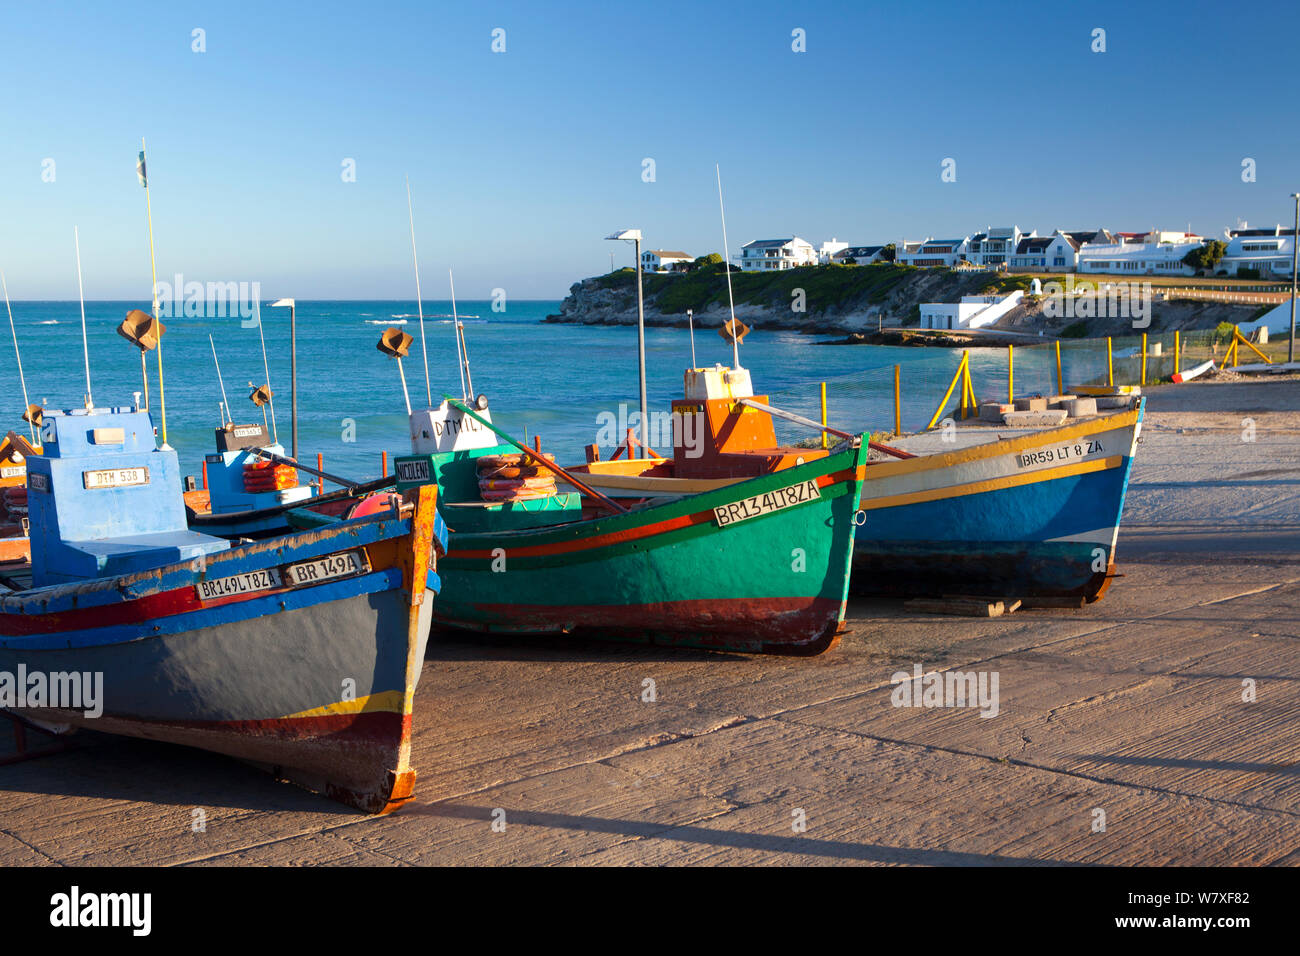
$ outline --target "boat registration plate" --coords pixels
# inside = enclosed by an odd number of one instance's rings
[[[1031,468],[1045,465],[1079,461],[1087,458],[1105,456],[1106,452],[1101,440],[1085,438],[1077,441],[1047,447],[1015,456],[1019,469]]]
[[[25,466],[20,465],[16,466],[8,466],[0,467],[0,478],[11,478],[21,476],[25,474]]]
[[[793,507],[820,498],[820,490],[815,479],[794,484],[714,508],[715,519],[719,527],[724,527],[737,522]]]
[[[97,489],[144,485],[149,484],[149,472],[146,466],[117,469],[88,470],[83,472],[83,487],[87,489]]]
[[[362,574],[370,570],[364,552],[360,550],[349,550],[309,561],[286,566],[284,570],[286,582],[293,587],[317,584],[330,580]]]
[[[197,597],[203,602],[221,598],[246,594],[281,587],[281,578],[277,569],[267,569],[199,582],[195,587]]]

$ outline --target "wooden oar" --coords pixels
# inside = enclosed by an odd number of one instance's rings
[[[858,435],[836,429],[788,411],[782,410],[750,398],[740,398],[738,403],[816,430],[827,432],[843,439],[856,439]],[[869,447],[902,459],[916,457],[915,455],[897,448],[868,440]]]
[[[578,488],[585,494],[601,502],[617,513],[622,513],[628,510],[576,478],[569,472],[511,437],[478,415],[466,405],[444,393],[444,399],[450,404],[491,430],[498,436],[528,455],[539,464],[560,476],[565,481]]]

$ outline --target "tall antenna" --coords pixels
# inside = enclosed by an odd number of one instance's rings
[[[83,353],[85,362],[86,390],[85,400],[87,409],[92,409],[93,405],[86,326],[84,302],[84,291],[79,250],[79,238],[78,229],[74,225],[74,240],[76,251],[81,317],[81,321],[83,340]]]
[[[222,404],[227,414],[231,416],[229,420],[233,425],[233,419],[232,415],[224,387],[224,384],[212,334],[210,332],[209,339],[216,368],[220,389],[222,396]],[[226,423],[226,419],[223,415],[223,427]]]
[[[30,407],[21,360],[7,287],[2,269],[0,272],[0,284],[3,288],[17,364],[23,395],[24,407]],[[29,420],[29,428],[32,438],[32,445],[36,444],[34,424]]]
[[[458,356],[463,364],[461,381],[462,387],[462,400],[469,401],[473,391],[472,382],[466,344],[464,339],[462,326],[458,318],[454,288],[454,271],[449,267],[449,278],[451,290],[451,301],[453,312],[453,321],[457,339]]]
[[[413,209],[408,175],[406,182],[406,187],[408,199],[408,210],[416,281],[417,301],[417,309],[419,317],[420,335],[425,378],[428,407],[432,408],[431,386],[425,338],[424,319],[422,309],[422,301],[418,263],[413,216]]]
[[[720,175],[720,164],[715,164],[718,188],[724,246],[724,268],[726,273],[731,319],[731,335],[733,346],[733,368],[740,369],[738,354],[738,340],[736,335],[734,299],[730,269],[729,251],[725,223],[725,209],[723,205],[723,199]]]
[[[273,442],[278,444],[278,434],[276,430],[276,423],[274,410],[273,393],[269,377],[269,369],[262,325],[260,318],[260,301],[255,301],[255,309],[264,366],[264,373],[268,391],[270,395],[268,402],[271,410],[271,425]]]

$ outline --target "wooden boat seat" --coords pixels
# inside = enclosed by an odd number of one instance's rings
[[[227,550],[231,542],[192,531],[183,530],[148,533],[81,541],[60,540],[59,545],[68,566],[78,577],[91,578],[131,573],[195,559],[200,556]]]

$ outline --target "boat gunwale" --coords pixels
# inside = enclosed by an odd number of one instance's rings
[[[1140,424],[1143,417],[1145,399],[1139,398],[1138,406],[1067,425],[1058,426],[1008,438],[1002,438],[950,451],[927,455],[921,454],[909,459],[870,461],[866,479],[867,482],[914,472],[938,469],[1018,452],[1027,448],[1033,448],[1095,433]]]
[[[619,513],[532,528],[454,533],[453,547],[447,557],[452,560],[466,556],[462,545],[468,541],[490,546],[493,542],[516,541],[527,536],[530,545],[543,546],[621,534],[639,527],[711,513],[716,505],[753,497],[753,486],[782,487],[820,478],[829,479],[830,486],[861,481],[867,450],[864,436],[862,443],[794,467],[749,478],[688,496]],[[814,503],[810,501],[795,506],[805,507]]]
[[[211,579],[216,569],[224,576],[310,558],[337,550],[336,539],[346,537],[355,539],[347,547],[362,547],[411,533],[412,517],[386,512],[347,520],[322,527],[239,544],[215,553],[128,574],[46,585],[0,596],[0,621],[6,614],[40,614],[117,604],[177,589]]]

